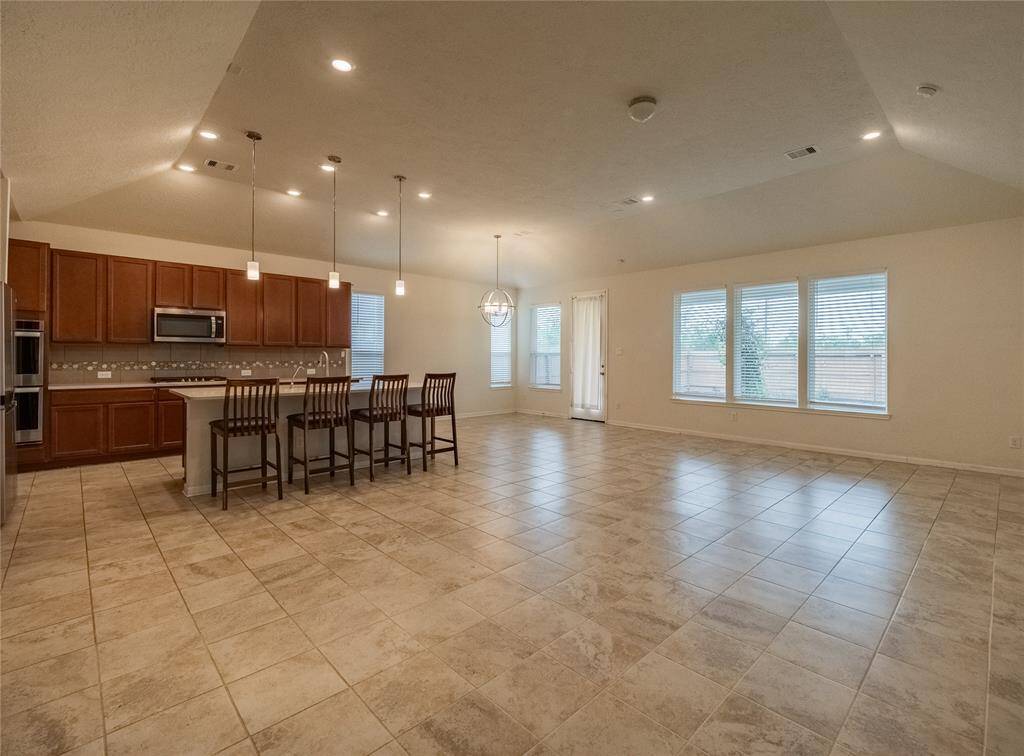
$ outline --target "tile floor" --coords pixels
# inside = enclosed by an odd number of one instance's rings
[[[2,644],[2,748],[5,754],[313,753],[840,754],[1021,754],[1024,744],[1024,480],[515,415],[462,422],[463,464],[456,470],[446,455],[428,473],[392,474],[352,487],[322,479],[308,498],[293,487],[282,503],[258,489],[234,495],[228,513],[207,497],[189,501],[179,491],[181,471],[175,458],[23,475],[21,502],[3,533]]]

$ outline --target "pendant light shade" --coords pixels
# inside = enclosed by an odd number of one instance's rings
[[[340,288],[340,276],[337,270],[337,251],[336,198],[337,172],[336,168],[341,162],[341,158],[336,155],[332,154],[327,156],[328,164],[331,168],[330,172],[332,177],[332,270],[328,276],[328,287],[332,289],[336,289]]]
[[[510,293],[500,286],[499,269],[500,259],[500,233],[494,236],[496,243],[496,284],[494,288],[486,292],[481,299],[478,309],[484,321],[494,327],[501,327],[511,318],[516,308],[514,300]]]
[[[258,280],[260,276],[259,264],[255,259],[255,204],[256,182],[256,143],[262,139],[260,132],[247,131],[246,136],[251,142],[251,215],[250,219],[251,225],[251,256],[246,265],[246,275],[248,280]]]
[[[405,284],[402,274],[402,232],[403,228],[402,215],[402,186],[407,177],[400,175],[395,175],[394,177],[398,184],[399,193],[398,210],[398,272],[395,284],[395,296],[405,296]]]

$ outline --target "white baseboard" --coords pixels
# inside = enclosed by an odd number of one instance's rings
[[[519,408],[514,411],[518,414],[524,414],[538,416],[553,417],[565,419],[569,418],[568,412],[561,413]]]
[[[457,412],[455,417],[459,420],[469,418],[510,414],[515,414],[516,410],[514,409],[501,409],[499,410],[491,410],[467,412]]]
[[[609,420],[607,424],[623,427],[682,435],[687,435],[761,445],[778,447],[846,456],[945,468],[1005,476],[1024,477],[1024,470],[951,461],[892,454],[875,453],[870,451],[770,440],[746,436],[702,431]]]

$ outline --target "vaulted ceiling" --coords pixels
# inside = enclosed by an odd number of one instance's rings
[[[504,233],[508,279],[520,286],[1020,215],[1024,210],[1024,3],[283,3],[39,3],[10,0],[2,5],[3,168],[21,218],[245,248],[249,245],[249,146],[244,130],[260,130],[256,241],[257,249],[323,260],[331,256],[330,176],[317,168],[329,152],[343,157],[338,183],[339,257],[347,262],[387,268],[395,258],[397,189],[392,175],[405,174],[405,260],[408,270],[484,281],[492,274],[494,233]],[[645,125],[627,119],[625,104],[639,93],[658,97],[658,113]],[[350,74],[331,69],[332,58],[346,58],[357,66]],[[940,93],[928,100],[914,93],[920,83],[936,84]],[[811,144],[817,154],[791,161],[784,153]],[[237,166],[233,171],[202,167],[208,158]],[[221,134],[213,143],[196,136],[199,127]],[[655,195],[651,203],[622,204],[645,193]],[[200,167],[190,175],[173,168],[182,162]],[[877,141],[860,140],[870,129],[883,132]]]

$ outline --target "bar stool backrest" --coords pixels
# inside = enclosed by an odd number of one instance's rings
[[[229,379],[225,387],[223,415],[226,424],[234,434],[245,433],[272,433],[276,431],[279,406],[279,378],[264,378],[262,379]]]
[[[373,375],[371,384],[369,402],[370,415],[376,420],[401,421],[406,419],[408,406],[407,399],[409,375]]]
[[[303,413],[307,422],[313,422],[333,427],[345,425],[348,420],[351,379],[347,377],[311,377],[307,379],[303,402]]]
[[[456,373],[425,373],[421,397],[421,403],[424,409],[436,415],[454,415],[454,392],[456,377]]]

